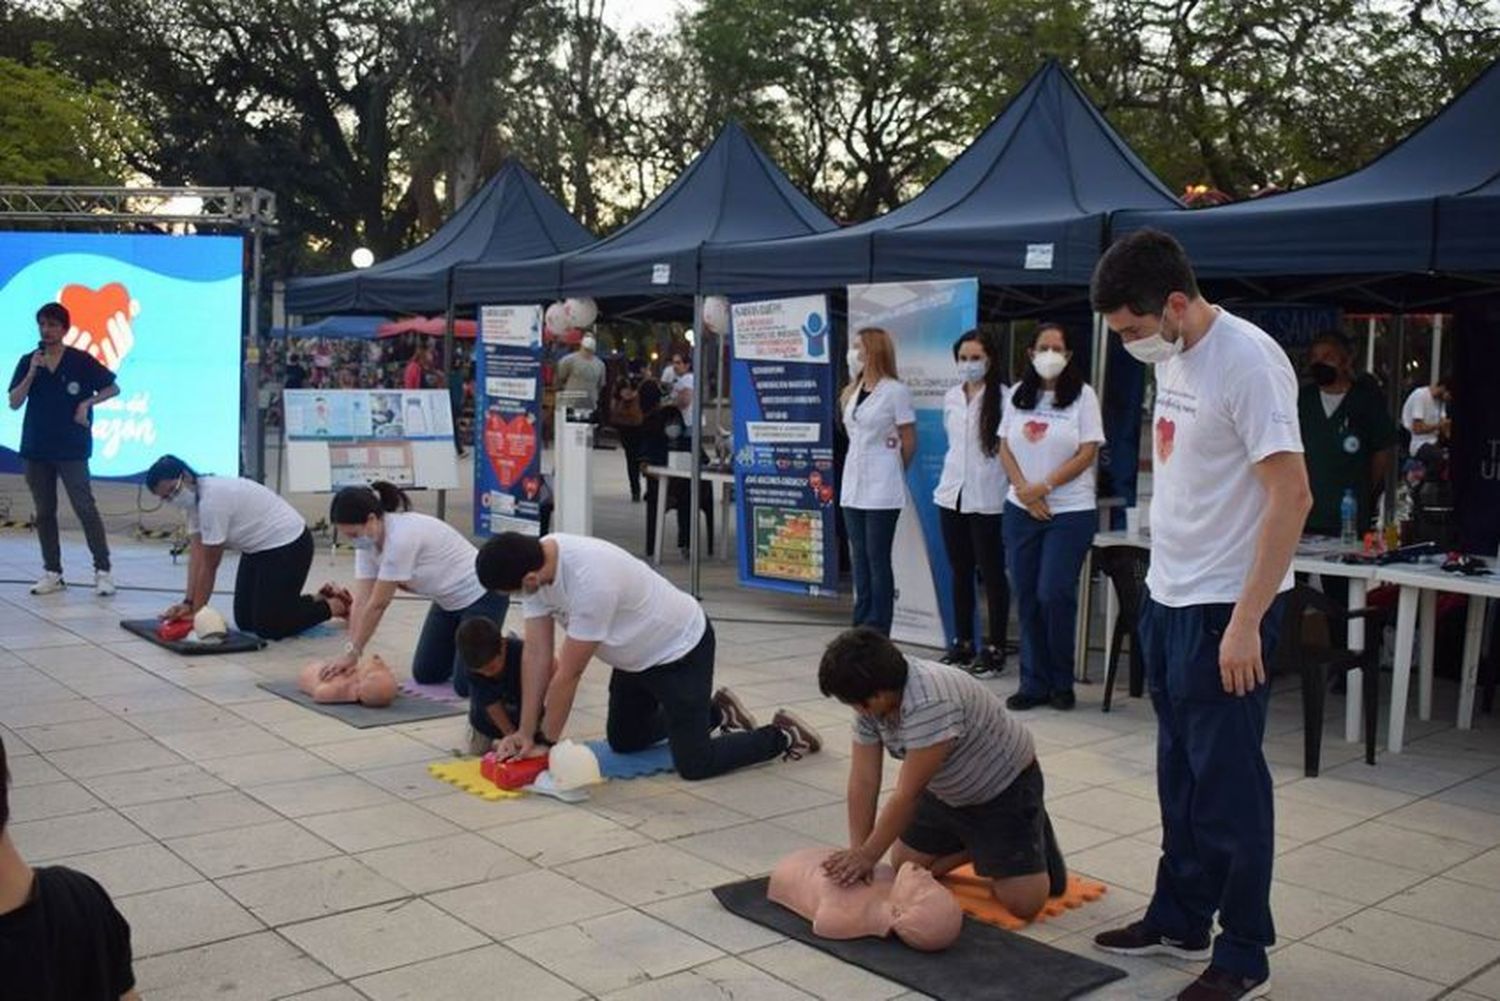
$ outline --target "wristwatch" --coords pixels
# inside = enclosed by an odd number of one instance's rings
[[[360,652],[359,648],[351,641],[346,641],[343,646],[343,653],[349,655],[358,656]]]
[[[546,737],[542,730],[538,729],[534,735],[533,740],[534,744],[547,747],[555,746],[555,742]]]

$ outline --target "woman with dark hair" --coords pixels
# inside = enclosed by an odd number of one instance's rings
[[[1021,685],[1006,705],[1015,710],[1050,704],[1060,710],[1072,709],[1078,578],[1097,526],[1095,464],[1104,437],[1099,402],[1074,361],[1063,326],[1045,322],[1038,327],[1025,374],[1015,388],[999,429],[1001,459],[1010,482],[1003,519],[1003,534],[1011,585],[1016,589],[1021,638]]]
[[[849,540],[855,595],[853,625],[868,625],[889,636],[893,615],[895,593],[892,552],[897,521],[906,501],[905,471],[916,453],[915,415],[910,390],[898,378],[893,340],[887,330],[865,327],[851,336],[848,357],[850,381],[841,394],[841,414],[850,441],[840,485],[840,503]]]
[[[477,549],[453,527],[434,517],[410,511],[410,503],[403,491],[388,482],[378,481],[368,486],[346,486],[335,495],[330,506],[330,521],[355,549],[355,581],[348,639],[341,654],[326,664],[319,676],[325,680],[353,670],[399,589],[432,600],[412,657],[412,678],[422,684],[437,684],[451,679],[457,695],[468,696],[468,678],[456,650],[455,631],[464,620],[481,616],[501,624],[509,607],[506,596],[485,590],[473,572]]]
[[[954,619],[947,653],[942,662],[967,668],[976,675],[1003,671],[1010,596],[1005,570],[1001,523],[1007,480],[998,456],[1001,413],[1008,388],[1003,382],[999,351],[990,335],[971,329],[954,342],[953,353],[962,380],[944,395],[943,422],[948,444],[938,485],[934,492],[945,548],[951,565]],[[975,571],[984,583],[988,616],[985,642],[976,650],[975,640]]]
[[[240,554],[234,592],[233,613],[238,628],[269,639],[284,639],[330,619],[349,615],[349,592],[328,583],[315,596],[302,593],[314,556],[314,543],[303,518],[288,502],[261,484],[249,479],[199,474],[180,458],[169,454],[157,459],[146,472],[145,485],[154,496],[185,511],[190,542],[186,590],[183,600],[164,610],[162,618],[170,620],[189,618],[210,602],[219,565],[226,549]]]

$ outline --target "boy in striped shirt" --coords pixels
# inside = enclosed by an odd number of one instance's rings
[[[958,669],[905,656],[885,635],[863,626],[845,632],[830,643],[819,666],[819,690],[856,710],[848,792],[850,848],[833,854],[824,865],[830,877],[843,886],[867,879],[887,850],[897,870],[908,860],[930,869],[936,877],[969,862],[979,876],[989,879],[995,899],[1017,918],[1030,919],[1042,909],[1048,897],[1066,889],[1066,869],[1043,804],[1043,779],[1029,730],[1006,711],[999,697],[970,675]],[[896,788],[883,809],[877,810],[882,781],[883,749],[902,762]]]

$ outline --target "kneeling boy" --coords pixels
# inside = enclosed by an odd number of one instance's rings
[[[463,621],[456,630],[455,641],[458,653],[467,670],[470,703],[468,716],[470,725],[469,753],[481,754],[489,750],[494,741],[514,733],[519,723],[522,703],[522,641],[514,636],[506,636],[498,624],[486,618],[472,618]]]
[[[1041,910],[1049,896],[1066,890],[1066,870],[1043,804],[1043,779],[1029,731],[1006,711],[999,697],[970,675],[957,669],[904,656],[883,634],[864,626],[842,633],[826,649],[819,668],[819,689],[856,710],[848,792],[850,848],[832,855],[825,866],[831,877],[845,886],[867,878],[888,849],[895,868],[910,860],[940,875],[971,862],[977,875],[990,880],[994,898],[1017,918],[1030,919]],[[895,791],[877,815],[883,768],[882,747],[902,762]]]

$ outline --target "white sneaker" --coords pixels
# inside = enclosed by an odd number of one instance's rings
[[[43,595],[55,593],[65,589],[66,584],[61,573],[46,571],[30,589],[30,593],[34,595]]]
[[[113,596],[116,592],[116,586],[109,571],[95,571],[95,591],[98,596],[105,597]]]

